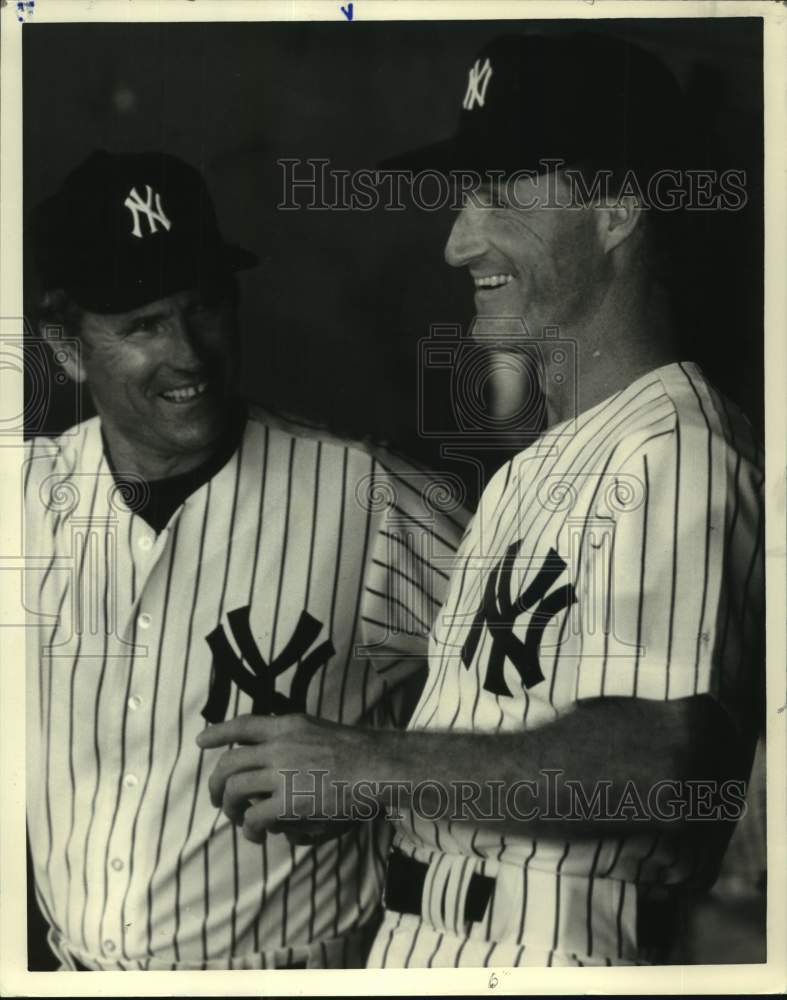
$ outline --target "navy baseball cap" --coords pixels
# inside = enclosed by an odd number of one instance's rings
[[[214,207],[201,173],[176,157],[161,153],[117,154],[96,150],[66,178],[59,191],[35,208],[32,221],[35,260],[45,289],[62,288],[83,308],[100,313],[122,313],[183,290],[225,278],[258,262],[255,254],[225,242],[219,230]]]
[[[545,171],[544,161],[560,160],[567,165],[588,161],[607,169],[628,168],[641,171],[681,166],[684,145],[683,98],[678,82],[657,56],[626,40],[589,30],[552,35],[509,35],[493,40],[480,51],[468,69],[463,91],[456,95],[461,108],[457,131],[450,138],[384,161],[382,168],[440,171],[444,174],[467,169],[481,173],[497,172],[509,176],[519,171]]]

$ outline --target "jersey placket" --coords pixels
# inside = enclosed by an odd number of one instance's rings
[[[124,702],[120,734],[122,763],[115,777],[117,785],[117,809],[108,845],[107,894],[101,930],[101,948],[107,959],[126,958],[131,950],[128,944],[129,927],[138,927],[138,916],[128,904],[131,899],[130,884],[134,875],[133,832],[147,778],[155,661],[162,638],[162,602],[156,599],[161,583],[160,567],[166,564],[166,556],[172,543],[172,527],[179,516],[179,511],[170,526],[157,536],[151,527],[140,517],[133,514],[123,553],[118,557],[132,563],[135,585],[133,598],[126,606],[119,622],[121,639],[130,650],[126,657],[125,684],[120,694]]]

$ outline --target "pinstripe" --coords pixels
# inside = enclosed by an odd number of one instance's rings
[[[276,635],[278,627],[282,599],[284,575],[287,558],[287,550],[289,535],[292,500],[293,472],[297,439],[293,438],[290,443],[288,463],[285,509],[283,517],[283,527],[282,550],[278,576],[278,585],[276,590],[275,607],[271,635],[269,654],[269,660],[273,659],[276,646]]]
[[[432,572],[437,574],[444,580],[448,581],[448,574],[437,566],[430,563],[411,548],[407,546],[399,534],[393,533],[382,528],[379,534],[393,541],[398,545],[407,548],[408,554],[414,557],[419,563]]]
[[[434,672],[434,679],[432,683],[428,684],[421,699],[421,705],[426,706],[431,699],[439,679],[441,686],[440,691],[442,695],[442,686],[445,680],[445,671],[450,648],[449,640],[454,630],[453,621],[448,628],[448,634],[439,655],[437,669],[431,671],[431,665],[434,655],[430,656],[430,674]],[[468,561],[466,558],[464,563],[457,568],[455,576],[459,578],[455,606],[460,608],[463,597],[465,587],[467,580]],[[433,717],[434,711],[425,724],[421,723],[419,718],[420,710],[417,705],[413,719],[413,724],[418,720],[418,728],[427,726]],[[439,623],[439,617],[435,622],[435,628]],[[473,549],[469,555],[473,555]]]
[[[560,927],[561,895],[561,880],[560,873],[563,865],[569,853],[571,844],[566,843],[561,857],[555,869],[556,879],[554,926],[552,946],[552,952],[558,950]],[[549,964],[551,965],[551,954]]]
[[[259,492],[259,501],[250,590],[250,597],[255,591],[256,587],[263,523],[263,517],[267,483],[268,479],[268,464],[270,452],[270,430],[266,424],[263,433],[263,452],[262,471]],[[253,925],[253,936],[255,952],[259,950],[260,942],[260,923],[266,908],[267,884],[266,880],[267,872],[267,845],[263,842],[261,856],[261,865],[260,878],[261,892],[260,915]]]
[[[69,764],[70,800],[69,832],[65,842],[64,857],[67,875],[67,886],[65,932],[69,935],[70,927],[70,894],[72,883],[71,864],[69,854],[75,819],[74,811],[76,788],[73,753],[74,749],[73,721],[74,713],[74,686],[82,643],[82,631],[85,626],[84,616],[81,609],[85,560],[90,540],[89,534],[82,547],[76,581],[76,586],[72,606],[72,615],[76,622],[82,622],[78,632],[77,646],[71,669],[69,683],[69,729],[68,734],[69,751],[68,760]],[[89,511],[89,519],[93,520],[97,496],[98,476],[101,466],[102,458],[96,471]]]
[[[240,478],[242,466],[242,443],[235,460],[236,464],[234,486],[232,492],[231,512],[228,525],[225,547],[226,553],[222,583],[217,609],[217,617],[219,621],[225,612],[225,601],[232,555],[235,524],[237,509]],[[203,915],[201,929],[201,938],[203,954],[203,960],[208,961],[207,924],[210,908],[210,865],[209,848],[221,815],[217,810],[210,832],[203,846]],[[233,881],[236,901],[238,891],[236,854],[233,858]],[[199,784],[195,784],[193,793],[194,801],[192,811],[193,816],[197,798],[201,790]],[[233,715],[238,715],[238,693],[236,689]]]
[[[74,774],[89,774],[86,803],[94,802],[92,816],[77,810],[69,854],[71,877],[51,863],[54,893],[46,881],[47,822],[38,823],[34,863],[52,921],[62,920],[64,890],[72,891],[71,915],[83,933],[79,950],[98,968],[197,968],[216,964],[273,966],[285,962],[285,953],[273,954],[278,943],[298,959],[308,926],[325,934],[335,922],[341,935],[373,908],[377,874],[366,862],[378,845],[361,828],[318,851],[284,848],[273,837],[259,850],[230,828],[217,826],[205,790],[211,759],[190,745],[210,680],[210,652],[202,638],[215,627],[218,592],[221,588],[220,617],[247,602],[255,613],[253,641],[282,647],[294,587],[296,619],[302,593],[340,650],[338,660],[348,668],[322,672],[309,694],[310,709],[318,687],[322,707],[351,721],[382,708],[392,685],[405,675],[421,637],[403,633],[392,653],[399,666],[384,679],[372,661],[350,659],[348,652],[362,636],[360,608],[387,625],[396,604],[379,613],[392,592],[377,582],[365,587],[362,545],[378,538],[381,518],[353,508],[355,483],[369,454],[331,444],[330,461],[322,442],[302,447],[289,430],[272,423],[263,427],[276,468],[264,456],[266,497],[248,497],[247,458],[238,452],[228,472],[220,472],[175,512],[152,561],[139,555],[134,513],[121,512],[118,563],[125,571],[118,585],[118,616],[131,622],[125,640],[105,649],[105,636],[91,636],[81,653],[95,656],[95,704],[81,711],[82,673],[74,675],[72,727],[82,726],[73,745]],[[62,848],[63,816],[74,806],[68,792],[68,715],[55,712],[68,698],[69,673],[54,674],[42,657],[37,698],[43,725],[50,727],[49,808],[56,852]],[[414,613],[426,627],[427,610],[441,607],[446,574],[432,573],[426,546],[415,551],[403,534],[404,547],[392,542],[386,571],[392,580],[407,578],[413,604],[398,611],[400,617]],[[84,454],[97,455],[98,422],[80,430],[82,445],[70,450],[63,478],[84,477]],[[283,568],[279,553],[287,449],[295,449],[290,527]],[[429,525],[433,550],[442,555],[453,550],[449,521],[438,516]],[[62,597],[53,559],[40,589],[47,615]],[[138,617],[142,611],[153,613],[149,663],[140,661]],[[295,491],[301,487],[300,465],[314,462],[314,504],[300,493],[296,519]],[[139,798],[116,786],[127,768],[142,765]],[[132,857],[123,874],[101,882],[115,853]],[[138,684],[148,707],[131,721],[128,698]],[[43,523],[55,542],[69,519],[49,513]],[[244,695],[234,686],[226,717],[244,710]],[[29,495],[50,462],[40,462],[27,479]],[[351,953],[340,939],[337,949],[320,949],[335,962]],[[407,521],[412,491],[408,482],[398,502]],[[250,431],[256,442],[255,480],[262,460],[261,433]],[[122,670],[111,697],[106,665]],[[338,863],[342,896],[337,914],[335,887]],[[42,646],[58,641],[56,630],[39,638]],[[103,590],[108,594],[109,572],[101,566]],[[99,546],[83,551],[86,568]],[[269,869],[285,876],[268,884]],[[42,818],[47,807],[46,796],[39,795]],[[65,794],[53,795],[66,776]],[[85,902],[84,911],[76,906],[77,891]],[[82,831],[78,858],[72,849]],[[230,553],[227,532],[237,541]],[[212,829],[222,842],[212,847]],[[159,823],[151,822],[160,802]],[[255,958],[240,949],[253,947]]]
[[[158,836],[154,863],[147,895],[147,953],[152,958],[152,920],[154,900],[152,889],[160,862],[173,779],[182,752],[184,720],[183,716],[187,674],[184,668],[182,675],[178,703],[177,743],[172,765],[166,782],[160,830]],[[188,618],[186,645],[184,653],[184,664],[188,663],[192,643],[197,597],[199,591],[210,502],[210,484],[206,496],[199,542],[194,584]],[[177,936],[180,919],[180,908],[176,895],[175,916],[175,927],[172,947],[176,947]],[[177,872],[179,889],[179,868],[185,845],[185,840],[180,851]]]
[[[41,577],[39,584],[39,603],[40,605],[43,591],[54,563],[54,555]],[[48,475],[53,474],[57,466],[58,461],[61,456],[58,449],[53,455]],[[53,553],[57,551],[53,541],[55,541],[58,523],[58,516],[52,518],[52,524],[51,535],[53,543]],[[29,498],[26,491],[25,498],[26,502],[31,503],[35,502],[34,498]],[[67,482],[73,475],[69,473],[62,482]]]
[[[396,924],[388,933],[388,939],[384,948],[380,964],[381,968],[385,968],[387,963],[387,957],[395,934],[401,924],[403,918],[403,914],[399,914]]]
[[[566,613],[562,618],[555,647],[548,700],[550,706],[557,715],[554,703],[554,689],[557,673],[557,669],[565,628],[570,616]],[[600,485],[616,453],[617,444],[611,449],[596,483],[588,506],[589,510],[593,510]],[[584,520],[578,550],[576,565],[572,569],[574,579],[579,580],[582,556],[588,521]]]
[[[613,571],[615,556],[615,543],[617,532],[612,531],[607,572],[607,591],[605,605],[605,616],[603,624],[604,634],[602,669],[600,692],[603,696],[606,689],[606,680],[609,656],[609,634],[614,627],[613,596]]]
[[[221,617],[225,611],[227,586],[230,575],[230,568],[233,554],[241,476],[243,465],[244,441],[242,438],[235,458],[236,468],[226,546],[226,560],[218,613]],[[234,826],[231,831],[232,858],[233,901],[230,911],[230,939],[228,943],[231,955],[235,950],[236,926],[239,889],[237,842],[237,834]],[[207,931],[207,920],[209,911],[210,889],[210,846],[220,815],[218,811],[209,836],[204,845],[205,883],[205,908],[202,933],[204,956],[208,958]],[[232,715],[237,716],[239,712],[239,689],[235,688]]]
[[[417,943],[418,937],[422,928],[422,924],[419,922],[412,937],[412,941],[409,949],[406,955],[404,963],[404,968],[410,968],[410,962]]]
[[[726,533],[725,556],[729,567],[739,510],[741,495],[740,477],[742,462],[742,455],[738,449],[734,425],[725,400],[721,397],[716,404],[723,408],[733,451],[735,455],[735,466],[733,492],[733,509],[726,526]],[[719,649],[725,649],[732,611],[732,603],[728,596],[724,624],[719,641]]]
[[[637,865],[635,883],[639,883],[644,881],[644,872],[648,861],[655,856],[657,849],[660,845],[663,839],[661,832],[657,832],[652,835],[650,846],[647,851],[640,858]]]
[[[50,871],[52,856],[54,848],[51,796],[50,792],[52,739],[51,733],[52,691],[53,684],[51,658],[51,647],[58,629],[63,607],[67,593],[67,586],[62,588],[53,626],[50,633],[48,642],[41,651],[40,661],[43,667],[45,658],[49,658],[49,668],[46,673],[46,684],[47,688],[45,734],[44,742],[45,756],[44,797],[47,827],[47,844],[46,859],[44,867],[46,879],[50,889],[50,893],[54,894]]]
[[[601,448],[606,437],[605,432],[609,423],[619,417],[622,411],[624,416],[610,433],[614,433],[618,427],[626,422],[626,408],[629,404],[625,402],[623,407],[609,416],[599,428],[598,434],[585,445],[578,449],[574,457],[569,464],[566,470],[566,475],[570,472],[575,464],[583,457],[583,448],[588,448],[594,442],[601,441],[601,445],[597,443],[591,457],[595,456]],[[502,525],[506,523],[508,510],[517,497],[516,491],[512,493],[497,519],[488,551],[494,551],[498,532]],[[534,503],[536,502],[535,492],[526,507],[519,515],[518,524],[526,522]],[[548,517],[531,547],[531,551],[536,551],[546,530],[547,530],[552,519]],[[557,649],[553,666],[553,684],[556,675],[557,661],[559,657],[559,648],[562,641],[563,631],[567,617],[566,615],[562,624],[557,644]],[[545,451],[538,469],[532,476],[532,481],[539,481],[547,458],[551,456],[551,451]],[[600,420],[601,415],[607,412],[619,397],[615,396],[599,410],[596,420]],[[639,390],[635,395],[635,399],[657,382],[650,382]],[[498,709],[499,715],[498,726],[502,723],[503,714],[498,701]],[[550,687],[550,701],[554,712],[553,695],[553,687]],[[502,497],[502,493],[495,507],[496,516]],[[586,458],[582,467],[587,466],[592,458]],[[560,453],[553,461],[552,468],[554,468],[555,463],[560,457]],[[658,397],[652,403],[660,403],[662,397]],[[480,590],[481,584],[480,579],[476,590]],[[515,525],[516,534],[521,533]],[[612,460],[610,455],[608,462]],[[527,722],[527,714],[524,721]]]
[[[346,482],[348,458],[346,448],[343,453],[341,472],[341,501],[337,537],[335,568],[332,589],[332,595],[329,621],[331,634],[334,633],[336,609],[342,548],[344,529],[344,516],[346,496]],[[317,708],[317,715],[321,714],[326,674],[324,670],[321,675]]]
[[[430,647],[430,677],[411,721],[411,728],[463,728],[491,732],[545,724],[570,708],[578,699],[630,690],[639,698],[682,697],[694,672],[694,691],[719,692],[723,658],[738,657],[747,644],[733,640],[754,621],[753,591],[758,579],[761,539],[751,538],[754,518],[743,516],[745,504],[761,506],[743,472],[753,464],[739,446],[740,433],[723,400],[692,365],[671,365],[648,375],[588,413],[567,443],[558,430],[544,432],[543,441],[557,440],[556,447],[516,459],[495,476],[461,545],[456,573]],[[558,619],[557,650],[543,654],[545,681],[528,688],[517,684],[512,697],[480,693],[492,644],[487,627],[466,670],[457,654],[490,572],[471,574],[480,554],[496,560],[515,539],[537,568],[548,543],[565,557],[563,538],[578,544],[578,560],[571,551],[571,580],[587,584],[589,516],[612,518],[600,502],[603,475],[630,472],[644,478],[644,502],[628,511],[625,531],[613,531],[607,550],[610,562],[596,588],[604,587],[604,634],[594,639],[580,620],[580,630],[568,632],[569,613]],[[617,932],[620,961],[626,946],[623,919],[636,882],[644,884],[659,870],[670,884],[692,875],[678,835],[640,834],[605,841],[594,838],[579,842],[538,840],[538,872],[555,875],[557,891],[549,961],[573,954],[578,965],[596,953],[609,932]],[[521,937],[529,933],[525,918],[528,903],[538,911],[532,886],[528,902],[528,866],[537,843],[515,835],[493,835],[478,825],[418,820],[406,813],[397,824],[396,845],[423,860],[427,854],[478,857],[522,867],[523,912],[518,914]],[[697,637],[689,618],[709,623],[714,614],[733,642],[715,642],[710,669],[700,676]],[[538,506],[540,483],[558,475],[579,490],[574,508]],[[623,587],[622,622],[636,638],[636,653],[614,649],[611,637],[612,587]],[[703,584],[695,605],[679,558],[703,572]],[[727,594],[717,578],[722,563],[742,607],[733,619]],[[595,884],[613,872],[624,890],[617,900]],[[726,489],[725,529],[711,536],[710,525]],[[394,954],[400,961],[411,946],[412,934],[400,935]],[[586,878],[585,892],[566,892],[568,878]],[[579,683],[579,667],[590,654],[600,658],[587,669],[584,685]],[[510,591],[514,598],[525,585],[526,571],[519,571]],[[574,536],[569,535],[568,516],[585,519]],[[494,921],[491,906],[486,915],[486,934]],[[663,593],[652,589],[654,580],[664,580]],[[480,962],[483,954],[473,947],[473,961]],[[671,518],[673,539],[666,540]]]
[[[446,663],[450,647],[447,640],[441,654],[438,670],[433,670],[434,676],[434,681],[421,700],[421,705],[426,706],[431,701],[436,685],[440,682],[440,695],[441,697],[446,676]],[[466,578],[468,565],[466,561],[459,571],[459,583],[457,601],[457,607],[461,600]],[[427,728],[437,712],[437,703],[431,714],[425,722],[421,722],[418,709],[414,712],[413,725],[419,728]]]
[[[371,560],[373,564],[386,569],[391,573],[403,580],[414,587],[419,591],[419,595],[422,596],[434,606],[439,607],[439,603],[429,591],[422,587],[421,583],[417,579],[410,575],[400,568],[392,565],[387,564],[375,558]]]
[[[290,517],[292,504],[293,468],[295,459],[296,439],[292,438],[290,442],[286,483],[286,495],[283,519],[282,544],[276,592],[275,608],[273,616],[268,661],[272,662],[276,645],[276,636],[279,623],[285,567],[287,560],[287,553],[290,525]],[[281,905],[281,915],[280,919],[281,931],[280,941],[282,948],[286,943],[286,931],[289,882],[284,885],[284,895]],[[263,886],[267,880],[267,862],[266,862],[263,879]]]
[[[398,475],[395,470],[389,470],[388,474],[392,480],[407,489],[413,496],[418,498],[422,503],[424,499],[422,490],[416,489],[412,482],[405,477]],[[428,473],[428,470],[423,466],[413,461],[409,456],[404,456],[391,448],[390,453],[402,459],[409,465],[423,473]],[[453,527],[461,532],[464,528],[463,522],[452,516],[449,511],[440,515],[443,519],[453,525]],[[445,544],[451,547],[451,543],[446,541]]]
[[[586,919],[587,939],[586,954],[590,957],[593,953],[593,924],[592,919],[593,911],[592,902],[597,868],[601,851],[604,844],[604,840],[599,838],[594,855],[589,874],[588,881],[586,908]]]
[[[522,902],[517,940],[521,940],[524,934],[525,925],[528,909],[528,875],[530,863],[535,855],[537,848],[537,843],[533,839],[531,852],[525,859],[523,867],[523,879]]]
[[[554,693],[561,647],[563,640],[566,626],[571,616],[567,613],[563,615],[558,634],[549,691],[549,703],[557,716],[554,704]],[[600,486],[617,452],[620,442],[616,442],[611,448],[592,493],[588,506],[589,511],[594,509]],[[574,579],[579,581],[581,572],[588,521],[584,521],[578,547],[576,566],[572,567]],[[545,530],[543,528],[535,544],[539,544]]]
[[[606,870],[601,875],[601,877],[606,878],[610,876],[614,869],[622,852],[624,845],[626,841],[626,837],[622,836],[618,838],[614,854],[612,860]]]
[[[647,543],[648,509],[650,494],[648,466],[647,455],[643,455],[643,471],[645,488],[641,551],[639,590],[637,616],[636,648],[635,659],[634,686],[633,695],[637,696],[640,660],[640,654],[642,647],[642,622],[645,592],[645,573],[647,557]]]
[[[743,608],[747,607],[750,587],[755,567],[759,560],[761,547],[764,543],[764,507],[761,501],[759,515],[757,523],[751,557],[746,574],[743,589]],[[743,642],[741,652],[739,668],[739,674],[744,670],[746,646]],[[756,488],[757,494],[762,492],[764,485],[764,475]]]
[[[431,968],[444,938],[444,934],[440,932],[437,938],[437,942],[433,951],[430,955],[426,963],[427,967]]]
[[[347,463],[348,457],[346,449],[342,461],[342,498],[341,513],[339,521],[339,538],[336,550],[336,572],[333,582],[333,595],[331,599],[331,633],[333,636],[336,611],[336,601],[339,590],[339,575],[341,564],[342,541],[344,537],[344,506],[347,493]],[[334,870],[334,875],[336,887],[333,924],[334,934],[339,921],[339,915],[341,911],[341,883],[340,874],[342,862],[342,855],[343,841],[339,840],[336,844],[336,866]],[[322,695],[325,678],[325,670],[321,676],[320,699],[322,702]]]
[[[311,587],[317,529],[317,514],[319,506],[322,443],[318,442],[315,455],[314,486],[312,501],[312,512],[308,562],[307,564],[304,600],[304,607],[308,608]],[[311,860],[310,875],[311,882],[308,927],[308,941],[314,940],[314,927],[316,911],[317,879],[318,866],[316,850],[311,850],[310,855]]]
[[[120,745],[121,749],[121,758],[116,785],[115,802],[109,836],[107,836],[103,863],[103,872],[105,873],[109,860],[109,854],[112,835],[116,823],[122,789],[122,780],[125,769],[126,734],[128,707],[133,673],[134,659],[132,658],[130,664],[124,698],[124,706],[122,719]],[[108,898],[108,889],[106,875],[104,873],[104,887],[103,898],[99,923],[99,939],[103,941],[104,937],[103,930]],[[136,646],[137,630],[137,620],[135,616],[132,631],[132,645]]]
[[[420,529],[424,527],[423,519],[419,519],[409,512],[403,509],[400,505],[393,503],[390,508],[395,511],[400,515]],[[457,547],[436,531],[430,531],[431,536],[447,548],[455,552]],[[391,478],[396,479],[395,475],[392,474]]]
[[[569,475],[577,464],[580,470],[587,467],[599,453],[603,453],[607,440],[614,437],[620,427],[627,423],[629,406],[641,395],[657,383],[651,382],[641,388],[630,401],[625,401],[621,408],[610,415],[604,422],[600,423],[597,430],[586,444],[576,449],[576,452],[562,475]],[[537,501],[537,495],[534,493],[525,509],[520,515],[518,524],[526,523],[533,506]],[[541,528],[532,545],[533,550],[537,550],[545,533],[548,529],[552,518],[547,518]],[[594,420],[598,421],[619,399],[617,395],[603,406]],[[560,458],[564,457],[561,451],[554,459],[551,468],[554,468]],[[533,478],[538,481],[544,464],[544,460]],[[588,509],[592,509],[598,489],[597,485]],[[600,476],[604,475],[612,457],[610,454]],[[658,397],[648,405],[654,405],[661,402],[661,397]],[[621,419],[610,429],[608,425],[617,419]],[[584,455],[583,451],[592,448],[589,455]]]
[[[317,524],[317,514],[319,503],[320,471],[322,451],[322,443],[318,441],[315,457],[314,482],[314,489],[312,501],[312,511],[309,547],[309,553],[305,577],[304,607],[308,607],[311,587]]]
[[[83,905],[80,932],[84,949],[88,951],[85,923],[87,908],[88,889],[87,876],[90,841],[95,819],[96,802],[101,779],[101,751],[98,738],[99,712],[103,688],[107,670],[107,659],[109,636],[109,631],[105,624],[103,643],[103,653],[95,704],[93,724],[93,742],[96,765],[96,779],[93,794],[91,801],[90,817],[86,834],[83,862],[83,896],[85,901]],[[107,590],[109,582],[109,574],[108,569],[105,565],[104,583],[104,607],[107,602]],[[105,558],[108,551],[108,544],[105,550]],[[107,542],[110,536],[106,533]]]
[[[414,620],[417,626],[426,633],[430,627],[426,623],[414,613],[407,603],[390,594],[386,594],[374,588],[367,586],[364,591],[378,597],[382,598],[388,602],[390,608],[392,604],[402,609]],[[375,624],[389,624],[387,623],[381,623],[368,617],[367,620]],[[392,610],[391,617],[395,616]]]
[[[622,917],[625,899],[627,884],[624,880],[619,882],[619,898],[616,917],[617,943],[617,958],[622,960],[623,954],[623,942]]]
[[[454,967],[459,967],[462,953],[468,942],[470,938],[464,938],[461,943],[457,951],[454,961]]]
[[[454,902],[453,921],[453,927],[459,927],[462,921],[459,918],[464,915],[460,913],[460,907],[461,901],[459,892],[458,891]],[[468,867],[471,863],[469,859],[463,860],[459,882],[460,885],[464,884],[464,881],[467,874]]]
[[[136,832],[142,807],[149,785],[153,767],[155,744],[155,722],[158,699],[160,689],[159,680],[161,668],[163,643],[166,630],[166,624],[172,581],[172,576],[177,548],[178,524],[174,529],[165,589],[162,624],[156,660],[153,702],[151,708],[150,736],[147,771],[131,827],[131,840],[132,848],[129,862],[126,888],[121,905],[121,927],[126,928],[126,905],[134,872],[134,849],[136,841]],[[122,947],[124,957],[128,957],[125,951],[125,940]]]
[[[713,466],[712,447],[713,441],[710,423],[698,391],[693,381],[682,365],[678,365],[686,377],[697,400],[698,406],[707,430],[707,492],[706,503],[704,564],[701,607],[699,625],[697,632],[694,671],[694,691],[697,692],[698,683],[701,636],[705,621],[705,614],[709,581],[710,535],[712,514]]]
[[[675,606],[677,591],[678,557],[678,545],[680,509],[679,505],[680,497],[681,445],[680,424],[676,422],[675,433],[675,449],[676,455],[675,478],[675,500],[673,518],[673,542],[671,591],[666,663],[666,684],[665,699],[669,698],[670,688],[670,673],[674,631]]]

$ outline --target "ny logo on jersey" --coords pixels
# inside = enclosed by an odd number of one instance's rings
[[[566,564],[554,549],[550,549],[538,574],[514,603],[510,597],[512,572],[522,541],[511,544],[504,556],[489,575],[482,601],[461,651],[462,662],[469,670],[485,625],[489,629],[492,639],[483,688],[496,695],[513,696],[504,679],[504,664],[507,657],[517,670],[525,687],[530,688],[544,680],[539,659],[540,644],[545,627],[555,615],[576,602],[573,584],[565,584],[548,594],[549,590],[566,568]],[[524,641],[517,639],[513,632],[516,618],[536,605],[532,612]]]
[[[254,640],[250,625],[250,606],[245,606],[229,612],[227,616],[232,634],[241,653],[240,659],[231,646],[222,625],[218,625],[206,638],[213,656],[209,696],[201,713],[208,723],[224,721],[229,705],[232,683],[253,699],[252,712],[256,714],[282,714],[305,711],[308,686],[316,671],[336,653],[331,640],[326,640],[304,658],[305,654],[322,629],[322,623],[303,610],[294,632],[282,651],[268,665],[262,656]],[[275,679],[297,662],[288,697],[276,690]],[[248,664],[253,672],[246,670],[243,662]]]
[[[131,211],[133,218],[133,224],[132,235],[138,238],[142,238],[143,234],[140,224],[140,216],[143,215],[147,218],[150,235],[158,232],[156,224],[158,221],[168,232],[171,227],[171,222],[164,213],[161,203],[160,194],[154,193],[150,185],[146,185],[146,200],[144,202],[134,186],[123,203]],[[155,210],[152,204],[155,196]]]
[[[465,110],[472,110],[475,106],[484,107],[486,91],[492,74],[491,61],[487,58],[482,67],[478,58],[469,71],[467,89],[462,105]]]

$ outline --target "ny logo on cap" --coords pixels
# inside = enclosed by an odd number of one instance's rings
[[[476,106],[483,107],[487,88],[493,71],[488,57],[481,68],[479,58],[469,71],[467,89],[462,105],[465,110],[471,110]]]
[[[154,193],[150,185],[146,185],[146,200],[144,202],[134,186],[123,204],[132,212],[134,224],[131,235],[141,239],[143,235],[140,225],[140,215],[144,214],[147,218],[149,226],[149,234],[157,233],[156,221],[160,223],[168,232],[171,227],[171,222],[165,215],[161,205],[160,195],[155,192],[155,210],[153,206]]]

